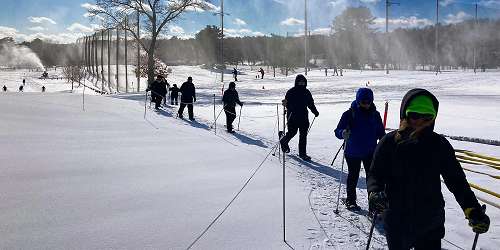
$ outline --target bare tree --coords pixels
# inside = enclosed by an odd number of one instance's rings
[[[138,42],[142,48],[148,55],[148,83],[154,80],[155,56],[154,56],[158,38],[167,24],[180,16],[184,12],[188,10],[199,9],[209,10],[215,7],[206,0],[96,0],[96,7],[89,9],[91,15],[100,17],[104,19],[104,26],[109,28],[118,26],[122,29],[129,31]],[[147,33],[146,37],[149,43],[145,43],[145,40],[141,40],[137,28],[137,24],[130,25],[124,22],[128,16],[137,15],[138,12],[141,16],[139,24]]]
[[[78,65],[74,65],[64,66],[62,70],[62,73],[69,83],[70,81],[72,85],[72,92],[74,87],[74,82],[78,82],[80,86],[81,81],[85,76],[84,66],[79,64]]]

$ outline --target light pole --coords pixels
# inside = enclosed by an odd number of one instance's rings
[[[385,62],[386,74],[389,74],[389,62],[388,64],[389,58],[389,48],[390,38],[388,29],[389,19],[389,7],[393,5],[399,5],[399,3],[393,2],[388,1],[390,0],[386,0],[386,40],[386,58]]]
[[[305,17],[304,24],[304,62],[305,70],[305,74],[306,76],[308,72],[307,63],[307,51],[308,43],[307,45],[308,40],[307,25],[307,0],[304,0],[304,6],[305,4],[304,11],[305,9],[304,16]]]

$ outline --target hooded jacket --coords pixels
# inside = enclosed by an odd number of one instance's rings
[[[235,107],[236,105],[237,104],[241,106],[242,104],[240,100],[239,99],[238,93],[234,87],[231,87],[225,91],[223,95],[222,101],[223,101],[225,107]]]
[[[336,137],[340,139],[344,139],[342,133],[344,129],[349,129],[351,132],[345,148],[345,156],[353,158],[364,158],[372,155],[377,145],[377,140],[381,139],[385,134],[385,132],[380,114],[376,109],[376,107],[373,103],[367,111],[359,107],[358,100],[351,102],[351,108],[344,112],[334,132]]]
[[[307,108],[309,108],[314,115],[319,114],[315,106],[313,98],[310,92],[307,88],[307,81],[305,77],[301,75],[297,75],[295,82],[295,86],[288,90],[285,96],[286,102],[287,113],[288,119],[288,124],[295,126],[297,126],[309,123],[308,116],[308,112]],[[300,81],[305,81],[305,86],[299,86],[298,83]]]
[[[181,86],[180,91],[182,94],[181,98],[181,102],[186,103],[193,103],[193,99],[194,101],[196,99],[195,88],[194,84],[192,82],[186,81]]]
[[[441,191],[441,176],[448,188],[454,195],[461,208],[479,208],[479,204],[467,181],[464,173],[454,154],[454,150],[447,139],[433,131],[433,124],[423,130],[417,137],[410,136],[410,131],[400,131],[401,138],[396,141],[396,130],[388,134],[377,145],[370,170],[367,177],[367,188],[369,193],[374,192],[385,191],[388,201],[388,207],[383,214],[387,233],[398,233],[406,242],[410,242],[438,228],[444,228],[445,214],[444,207],[445,203]],[[432,99],[436,112],[439,104],[435,96],[423,89],[415,89],[408,92],[403,99],[400,111],[401,120],[406,118],[405,110],[412,99],[419,95],[427,95]],[[444,229],[440,238],[444,237]]]

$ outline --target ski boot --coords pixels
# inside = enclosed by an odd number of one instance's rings
[[[356,201],[346,200],[345,202],[346,208],[347,210],[352,211],[360,211],[361,209],[356,203]]]
[[[311,157],[305,154],[301,155],[298,156],[303,160],[308,162],[311,161]]]

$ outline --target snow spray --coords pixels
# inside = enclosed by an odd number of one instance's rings
[[[4,65],[8,67],[25,68],[37,68],[41,70],[46,70],[38,56],[29,48],[24,46],[20,46],[13,44],[4,44],[0,46],[0,51],[3,53],[0,53],[0,65]]]

